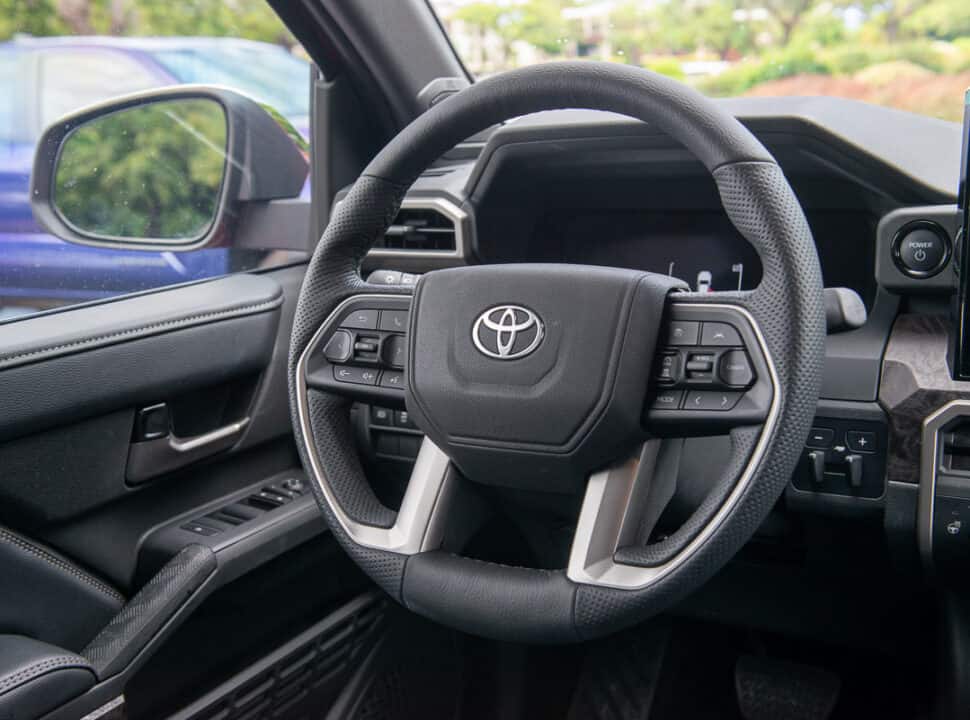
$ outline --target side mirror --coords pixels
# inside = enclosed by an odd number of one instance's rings
[[[299,196],[307,177],[308,161],[297,132],[280,117],[249,98],[227,89],[196,86],[178,86],[122,97],[60,119],[45,131],[36,150],[31,185],[31,203],[36,220],[56,237],[76,243],[114,248],[185,251],[223,243],[248,205]]]

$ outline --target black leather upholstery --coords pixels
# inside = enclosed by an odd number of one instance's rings
[[[431,553],[409,558],[359,547],[344,535],[320,492],[316,496],[336,536],[353,558],[383,587],[409,607],[433,619],[488,635],[508,637],[507,627],[522,633],[521,640],[565,641],[596,636],[623,627],[664,608],[703,582],[727,561],[753,533],[785,487],[810,425],[820,386],[825,333],[821,277],[815,246],[798,202],[771,156],[743,126],[700,94],[672,80],[629,67],[597,63],[550,63],[502,74],[477,83],[429,110],[404,130],[371,163],[338,208],[312,260],[298,306],[290,358],[291,409],[305,466],[305,442],[316,442],[330,483],[339,483],[338,501],[348,493],[371,493],[351,449],[340,442],[335,427],[314,426],[314,438],[301,438],[294,399],[296,363],[311,335],[341,299],[367,289],[359,279],[359,262],[393,218],[405,191],[423,169],[450,147],[493,123],[532,112],[571,106],[621,112],[653,124],[686,146],[713,173],[729,218],[758,251],[764,268],[761,286],[751,293],[718,293],[684,298],[698,302],[728,302],[748,309],[758,322],[775,363],[781,390],[779,421],[751,483],[731,515],[702,546],[659,581],[641,590],[618,590],[570,583],[563,574],[535,570],[502,568]],[[736,483],[738,467],[726,468],[723,483]],[[371,508],[374,519],[387,521],[378,508]]]
[[[0,717],[4,720],[33,720],[57,708],[63,704],[79,696],[95,684],[97,677],[91,665],[82,657],[52,645],[17,635],[0,635]]]
[[[575,585],[569,581],[563,571],[539,570],[506,566],[462,557],[440,551],[432,551],[413,556],[408,561],[402,594],[407,608],[450,626],[460,628],[467,632],[514,642],[574,642],[583,638],[575,631],[573,616]]]
[[[11,531],[0,527],[0,565],[6,575],[0,585],[0,631],[34,638],[76,651],[81,649],[114,616],[124,603],[124,597],[108,584],[79,568],[68,559]]]

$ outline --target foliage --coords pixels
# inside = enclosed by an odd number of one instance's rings
[[[674,58],[666,57],[660,57],[643,62],[643,66],[656,73],[680,80],[684,79],[684,74],[681,63]]]
[[[760,9],[766,12],[770,17],[775,26],[774,30],[779,37],[781,46],[787,46],[791,40],[794,33],[799,26],[808,15],[816,0],[748,0],[747,5],[752,10]]]
[[[171,100],[134,107],[95,119],[75,130],[63,143],[54,181],[54,203],[61,215],[72,225],[85,233],[102,236],[191,240],[203,234],[214,219],[225,168],[227,134],[224,110],[213,100]]]
[[[557,54],[561,49],[561,41],[567,30],[562,14],[565,3],[560,0],[526,0],[526,2],[514,4],[497,4],[493,2],[475,2],[461,7],[455,17],[471,25],[496,32],[508,48],[515,42],[525,42],[551,54]]]
[[[884,43],[876,45],[844,45],[822,51],[817,55],[829,73],[839,75],[853,75],[866,68],[872,66],[895,62],[905,62],[933,72],[945,71],[948,60],[937,48],[929,44],[914,42],[892,45]],[[955,50],[958,56],[960,50]]]
[[[16,33],[25,33],[33,35],[58,35],[68,31],[68,27],[57,13],[57,0],[0,0],[0,40],[9,38]]]
[[[793,48],[776,52],[768,53],[758,60],[743,62],[720,74],[706,79],[699,84],[702,90],[712,95],[721,96],[738,95],[759,84],[766,82],[803,74],[829,74],[829,67],[822,62],[817,55],[805,48]]]
[[[903,30],[911,35],[920,36],[930,36],[943,39],[953,39],[970,36],[970,2],[966,0],[937,0],[922,6],[903,22]]]

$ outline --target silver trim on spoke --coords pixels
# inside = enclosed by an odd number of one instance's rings
[[[706,542],[732,511],[751,482],[761,462],[777,423],[780,410],[780,385],[772,358],[758,324],[750,313],[740,306],[722,304],[674,303],[673,307],[720,309],[736,312],[746,320],[757,340],[768,368],[773,393],[770,408],[757,444],[744,471],[728,497],[713,518],[685,548],[666,563],[653,567],[639,567],[619,564],[614,561],[614,555],[619,545],[624,519],[627,515],[640,465],[640,454],[590,476],[577,524],[566,575],[572,582],[622,589],[642,589],[658,581],[681,565]]]
[[[434,548],[439,543],[442,523],[435,521],[435,517],[448,502],[453,474],[448,456],[429,440],[424,438],[394,525],[388,529],[355,522],[341,508],[321,466],[309,420],[306,368],[311,350],[316,347],[322,333],[350,303],[370,299],[402,299],[400,295],[360,294],[341,302],[321,325],[300,356],[296,370],[296,394],[299,423],[310,464],[310,479],[317,485],[344,532],[358,545],[408,555]]]

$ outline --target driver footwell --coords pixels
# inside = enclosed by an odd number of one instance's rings
[[[659,619],[627,633],[595,643],[585,656],[568,719],[593,718],[600,720],[770,720],[845,720],[862,717],[913,719],[930,717],[923,704],[932,685],[925,668],[909,667],[907,663],[877,653],[826,646],[812,642],[684,619]]]

